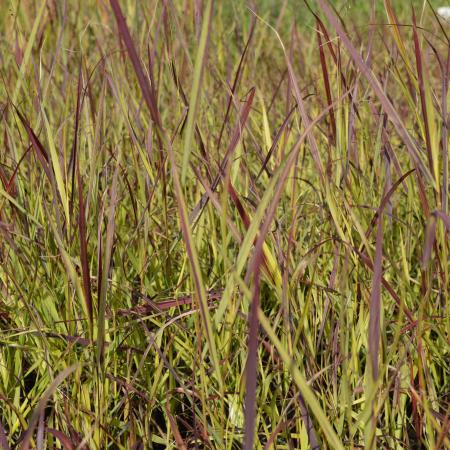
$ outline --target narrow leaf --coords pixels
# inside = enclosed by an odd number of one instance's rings
[[[200,88],[205,64],[205,56],[206,54],[213,11],[213,0],[208,0],[204,13],[202,29],[195,62],[190,101],[185,133],[183,159],[181,173],[181,181],[184,185],[189,164],[189,158],[194,135],[195,123],[197,119],[198,105],[199,107],[201,96],[201,92]]]

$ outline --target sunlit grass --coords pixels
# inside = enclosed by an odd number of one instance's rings
[[[354,449],[450,449],[450,376],[448,136],[449,24],[436,13],[437,2],[364,1],[150,1],[146,2],[23,0],[0,5],[1,110],[0,188],[0,448],[83,448]]]

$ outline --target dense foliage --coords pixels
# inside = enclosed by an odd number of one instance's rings
[[[0,143],[0,448],[128,448],[309,449],[436,449],[450,448],[448,117],[447,104],[450,67],[450,24],[436,14],[434,2],[370,1],[110,0],[15,0],[0,3]]]

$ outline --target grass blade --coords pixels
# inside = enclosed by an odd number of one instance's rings
[[[28,428],[21,443],[20,450],[28,450],[30,447],[30,441],[35,428],[38,423],[39,419],[44,412],[46,405],[61,383],[79,367],[78,364],[66,368],[57,375],[48,388],[44,393],[40,399],[38,404],[33,412],[33,413],[28,425]]]
[[[383,230],[382,209],[378,221],[376,244],[376,249],[370,301],[369,322],[368,342],[369,346],[369,352],[371,360],[372,377],[375,382],[378,378],[378,360],[379,354],[380,332],[381,300],[382,261],[383,237]]]
[[[328,19],[336,31],[341,40],[347,49],[352,59],[357,67],[366,78],[374,92],[377,96],[394,127],[406,146],[409,153],[414,163],[420,170],[423,175],[434,185],[434,179],[422,160],[419,152],[414,142],[405,127],[398,113],[384,92],[382,87],[370,68],[364,61],[350,40],[328,5],[325,0],[317,0]]]
[[[108,285],[108,278],[110,270],[115,230],[115,214],[118,201],[118,174],[120,165],[121,151],[119,151],[118,161],[114,173],[110,193],[110,201],[107,218],[106,237],[106,241],[104,246],[102,246],[101,269],[101,277],[98,281],[100,287],[100,291],[98,303],[97,334],[97,364],[101,374],[104,369],[103,365],[104,361],[105,335],[106,305]]]
[[[117,0],[109,0],[116,19],[120,35],[123,39],[139,83],[143,97],[149,109],[153,121],[154,121],[158,128],[161,127],[161,122],[157,106],[155,95],[151,87],[148,79],[145,75],[135,47],[120,6]]]
[[[253,450],[255,447],[254,441],[256,417],[256,402],[257,376],[258,346],[259,326],[258,313],[260,306],[260,268],[263,261],[262,252],[259,252],[259,256],[258,260],[255,264],[255,268],[253,278],[253,290],[250,314],[249,315],[249,321],[248,354],[245,372],[246,381],[245,412],[244,450]]]
[[[86,215],[85,205],[83,195],[83,186],[80,174],[79,163],[77,159],[77,170],[76,168],[77,177],[79,204],[79,215],[78,219],[80,246],[80,259],[82,270],[82,274],[84,294],[88,315],[88,319],[90,323],[91,337],[93,330],[93,311],[90,274],[89,263],[88,259],[87,238]]]
[[[195,62],[193,78],[191,90],[191,96],[189,100],[189,107],[185,132],[184,147],[183,157],[181,171],[181,181],[184,185],[189,164],[189,158],[194,135],[195,123],[197,119],[198,109],[201,98],[201,87],[202,77],[206,63],[205,61],[213,12],[213,0],[208,0],[205,9],[200,38]]]
[[[344,450],[344,446],[328,420],[326,415],[322,409],[307,381],[298,368],[296,363],[291,358],[286,351],[282,343],[276,335],[264,313],[259,308],[258,313],[259,321],[262,327],[277,350],[282,360],[292,374],[293,380],[299,389],[303,397],[306,404],[308,405],[324,433],[329,443],[331,448],[338,450]]]
[[[0,445],[2,449],[3,450],[10,450],[10,446],[9,446],[6,434],[5,429],[0,420]]]

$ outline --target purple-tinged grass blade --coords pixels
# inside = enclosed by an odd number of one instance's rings
[[[262,166],[257,175],[255,179],[255,183],[258,180],[264,171],[268,172],[267,165],[273,153],[277,147],[283,133],[288,124],[291,117],[297,106],[291,108],[279,129],[272,143],[271,147],[268,152],[263,162]]]
[[[382,87],[370,68],[363,59],[349,39],[342,26],[336,18],[325,0],[317,0],[329,21],[336,31],[339,37],[347,49],[352,59],[357,67],[365,77],[378,98],[398,134],[402,139],[414,164],[418,167],[423,175],[434,185],[434,179],[429,170],[423,162],[418,149],[408,132],[397,111],[385,93]]]
[[[246,390],[244,407],[245,417],[244,442],[243,450],[252,450],[255,448],[254,443],[256,419],[256,401],[257,379],[258,342],[259,334],[259,326],[258,311],[260,303],[260,287],[261,265],[263,261],[262,245],[261,250],[256,257],[253,284],[251,308],[249,315],[249,321],[248,354],[245,373],[246,379]]]
[[[44,411],[41,411],[41,412],[38,423],[36,441],[36,450],[44,450],[44,435],[45,431],[44,420]]]
[[[325,91],[328,105],[332,105],[332,98],[329,77],[328,69],[326,61],[325,54],[323,47],[321,31],[320,33],[319,28],[319,20],[317,17],[316,22],[317,27],[316,32],[317,36],[319,53],[320,57],[320,61],[322,72],[322,76],[325,88]],[[329,114],[330,118],[330,122],[331,134],[333,138],[333,142],[336,142],[336,122],[334,114],[334,110],[335,109],[331,108]]]
[[[119,32],[125,44],[139,83],[143,97],[150,111],[152,119],[159,129],[162,126],[158,110],[155,96],[148,79],[144,73],[139,57],[135,47],[120,6],[117,0],[109,0],[117,22]]]
[[[405,314],[407,318],[411,325],[416,326],[417,322],[414,318],[411,311],[407,307],[392,287],[390,283],[382,276],[381,281],[382,286],[385,288],[397,305]],[[374,266],[372,260],[364,253],[360,251],[347,242],[341,240],[341,242],[349,247],[359,257],[366,267],[367,267],[372,271],[374,271]]]
[[[247,52],[254,33],[255,26],[256,22],[256,18],[252,15],[252,21],[250,27],[249,36],[246,43],[240,59],[231,90],[228,98],[226,111],[224,119],[219,133],[219,137],[217,143],[217,150],[220,150],[221,143],[224,130],[229,117],[233,96],[236,94],[238,85],[241,78]]]
[[[80,259],[82,270],[83,287],[90,328],[92,336],[93,318],[93,311],[92,300],[91,285],[89,263],[88,259],[87,240],[86,213],[83,195],[83,186],[80,174],[79,163],[77,159],[76,165],[77,179],[79,203],[79,215],[78,219],[80,246]]]
[[[189,106],[186,123],[181,170],[181,181],[184,186],[189,165],[189,160],[196,127],[196,123],[198,114],[198,110],[201,98],[201,87],[204,70],[206,64],[207,52],[208,47],[214,8],[214,0],[208,0],[205,7],[204,15],[202,25],[200,38],[197,44],[197,51],[190,94]]]
[[[2,167],[0,165],[0,179],[3,185],[5,190],[8,188],[8,177],[6,173]]]
[[[197,296],[199,301],[200,313],[205,330],[207,340],[216,376],[221,389],[223,388],[223,384],[217,351],[210,319],[206,294],[197,253],[192,237],[187,209],[179,176],[175,156],[169,136],[162,126],[155,97],[147,78],[145,76],[132,39],[126,24],[125,20],[117,0],[109,0],[116,18],[120,34],[124,41],[138,79],[144,99],[150,111],[152,118],[155,123],[158,137],[161,142],[161,146],[166,149],[170,162],[173,181],[182,234],[191,268],[191,273]],[[99,310],[99,316],[104,314],[104,295],[102,292]],[[97,357],[98,363],[102,359],[102,355],[98,354]],[[99,335],[104,332],[104,323],[102,324],[103,330],[99,330]],[[103,280],[107,277],[103,272]],[[97,350],[101,352],[101,345]],[[107,266],[106,261],[103,266]],[[104,250],[108,251],[108,247]]]
[[[187,450],[187,446],[182,437],[175,419],[171,413],[169,407],[169,402],[167,402],[166,405],[166,413],[169,420],[170,426],[178,449],[181,450]]]
[[[52,173],[49,164],[49,159],[48,154],[44,147],[36,135],[28,122],[23,115],[19,112],[17,108],[15,108],[18,116],[26,130],[33,147],[34,147],[37,157],[42,166],[45,173],[47,177],[51,182],[52,179]]]
[[[334,105],[333,103],[326,108],[314,119],[309,121],[303,133],[294,145],[282,169],[274,189],[272,200],[267,209],[265,220],[261,226],[259,234],[256,241],[254,253],[247,267],[247,274],[253,274],[253,285],[251,309],[249,319],[249,345],[246,374],[246,389],[245,412],[246,416],[244,449],[249,450],[253,449],[254,438],[256,394],[256,372],[257,350],[259,326],[258,314],[260,299],[260,277],[261,265],[265,262],[264,258],[263,247],[267,233],[268,233],[291,169],[296,159],[302,143],[307,139],[317,123],[325,117]],[[347,91],[344,96],[348,95],[350,91]]]
[[[8,443],[8,439],[7,438],[5,429],[0,420],[0,445],[2,450],[10,450],[10,447]]]
[[[57,439],[59,440],[65,450],[73,450],[75,449],[75,445],[74,445],[69,437],[60,431],[52,428],[47,428],[46,431],[52,435]]]
[[[182,100],[185,107],[189,109],[189,102],[183,88],[180,80],[178,76],[174,62],[171,62],[171,69],[173,79],[178,92]],[[209,164],[210,162],[210,157],[209,152],[206,151],[206,147],[202,137],[200,129],[197,123],[195,125],[195,132],[198,143],[199,148],[202,156]],[[186,116],[182,123],[184,124],[180,127],[183,128],[186,121]],[[209,167],[207,167],[208,174],[209,176]],[[193,165],[191,162],[191,168]]]
[[[373,217],[366,232],[366,238],[369,237],[377,221],[381,215],[382,211],[389,202],[393,194],[397,189],[400,184],[410,175],[417,169],[411,169],[400,177],[390,188],[387,192],[383,197],[378,208]]]
[[[431,258],[432,250],[434,245],[436,234],[436,216],[432,214],[429,219],[428,222],[425,233],[425,242],[424,247],[421,264],[423,269],[427,267],[429,262]]]
[[[449,86],[450,64],[450,43],[448,46],[446,63],[443,75],[442,98],[441,102],[442,104],[442,113],[443,119],[441,148],[442,146],[442,163],[443,167],[442,182],[441,207],[445,215],[448,213],[448,197],[449,183],[448,174],[449,168],[448,153],[448,130],[447,105],[447,95]]]
[[[219,172],[211,185],[211,191],[214,192],[219,184],[220,181],[224,175],[228,162],[234,151],[242,135],[242,131],[244,128],[253,103],[255,92],[255,88],[252,88],[249,94],[245,105],[242,109],[241,114],[235,128],[230,142],[224,157],[219,168]],[[190,214],[189,219],[190,224],[196,223],[200,217],[200,215],[208,202],[209,196],[205,193]]]
[[[297,82],[295,76],[291,62],[286,53],[285,56],[286,61],[290,78],[294,92],[295,97],[305,129],[309,128],[312,122],[307,113],[305,104],[303,99]],[[318,145],[316,140],[311,130],[304,134],[306,134],[310,147],[311,153],[317,169],[319,176],[322,181],[326,181],[323,164],[321,160]],[[332,105],[329,105],[329,110],[331,110]]]
[[[73,208],[73,200],[75,188],[75,170],[77,158],[78,137],[79,125],[80,112],[81,108],[82,98],[81,94],[82,92],[82,67],[80,62],[78,77],[77,94],[77,98],[75,114],[74,134],[73,141],[72,149],[69,162],[69,167],[72,167],[71,195],[69,207],[69,212],[72,216]]]
[[[311,416],[306,406],[303,396],[299,393],[299,401],[302,419],[305,425],[306,430],[311,450],[320,450],[320,445],[317,438],[312,421]]]
[[[26,150],[19,160],[15,168],[13,173],[5,186],[5,191],[13,197],[16,195],[16,188],[14,184],[15,179],[19,170],[20,166],[29,152],[30,152],[33,147],[32,143]]]
[[[442,211],[435,210],[431,214],[428,221],[425,233],[425,241],[422,258],[421,265],[424,270],[427,266],[431,258],[432,250],[435,242],[436,236],[436,231],[437,219],[441,219],[443,223],[447,233],[450,233],[450,217]]]
[[[450,232],[450,218],[445,212],[441,211],[434,211],[433,214],[434,215],[442,220],[447,230],[447,232]]]

